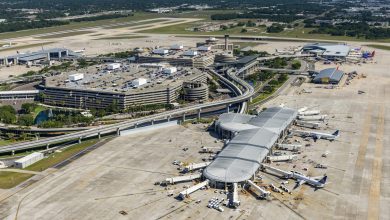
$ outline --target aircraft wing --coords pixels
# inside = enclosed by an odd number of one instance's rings
[[[304,180],[298,180],[297,179],[296,184],[294,188],[295,189],[304,184],[305,183],[307,182]]]
[[[313,137],[315,142],[316,141],[319,139],[321,139],[322,136],[321,135],[315,134]]]
[[[325,176],[317,176],[315,177],[309,177],[316,180],[319,180],[323,178]]]

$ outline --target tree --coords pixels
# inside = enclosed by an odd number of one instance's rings
[[[256,23],[255,23],[250,20],[248,20],[246,24],[247,27],[255,27],[256,25]]]
[[[20,135],[20,137],[22,140],[26,140],[28,138],[28,134],[24,132],[23,131]]]
[[[24,126],[32,126],[34,123],[34,119],[32,115],[28,114],[27,115],[23,115],[19,116],[18,120],[18,124]]]
[[[227,30],[229,28],[225,25],[221,25],[220,28],[222,30]]]
[[[275,24],[275,23],[273,24],[267,28],[267,32],[270,33],[279,33],[283,31],[284,30],[284,26],[280,24]]]
[[[1,106],[0,109],[0,122],[2,122],[6,124],[11,124],[15,122],[16,120],[16,110],[11,106],[7,105],[5,106]]]
[[[243,28],[241,31],[241,33],[245,33],[248,32],[247,29]]]
[[[301,67],[301,62],[298,60],[294,60],[291,66],[292,68],[296,70],[296,69],[300,69]]]
[[[23,103],[21,107],[22,112],[25,114],[29,114],[34,111],[37,106],[37,104],[35,103]]]
[[[8,140],[14,140],[15,136],[15,134],[13,133],[6,133],[6,136]]]

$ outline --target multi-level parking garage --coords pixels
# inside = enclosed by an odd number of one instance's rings
[[[233,183],[241,183],[251,178],[259,168],[261,163],[269,153],[271,149],[278,140],[282,139],[285,134],[287,129],[293,122],[297,115],[297,111],[289,108],[273,107],[265,110],[256,116],[229,113],[221,115],[219,119],[216,123],[216,129],[222,137],[230,137],[231,139],[222,151],[218,154],[216,158],[203,172],[204,177],[210,180],[210,184],[218,187]]]

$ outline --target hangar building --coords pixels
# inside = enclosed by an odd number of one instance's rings
[[[344,72],[335,68],[329,68],[322,70],[314,77],[313,81],[314,83],[325,84],[338,84],[344,75]]]

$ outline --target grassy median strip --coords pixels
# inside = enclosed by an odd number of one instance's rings
[[[276,81],[279,83],[271,85],[268,84],[268,86],[271,86],[272,90],[270,91],[264,91],[262,92],[257,96],[253,98],[251,103],[249,104],[252,105],[252,106],[257,104],[264,100],[265,100],[273,95],[288,79],[287,77],[285,80],[281,81]]]
[[[12,172],[4,171],[6,172],[0,171],[0,188],[3,189],[8,189],[13,187],[30,178],[34,175],[32,174],[20,173]]]
[[[383,45],[373,44],[369,44],[367,45],[363,45],[366,46],[378,49],[386,50],[390,50],[390,46]]]
[[[32,165],[24,169],[27,169],[25,170],[38,171],[42,171],[55,165],[61,162],[77,153],[78,153],[86,148],[91,146],[95,144],[100,140],[96,139],[93,139],[91,140],[87,140],[79,144],[76,144],[65,149],[60,152],[56,152],[43,159]]]
[[[139,21],[135,23],[132,23],[120,25],[108,27],[104,27],[103,29],[117,29],[129,27],[142,26],[150,24],[153,24],[166,21],[170,21],[167,19],[154,19],[156,20],[146,21]],[[177,22],[179,21],[174,21]]]
[[[82,143],[73,145],[65,149],[60,152],[56,152],[28,167],[24,170],[36,171],[40,172],[45,170],[65,160],[87,148],[95,144],[100,140],[96,139],[92,139],[90,140],[86,140]],[[31,174],[5,171],[4,172],[0,170],[0,189],[8,189],[16,186],[25,181],[35,175]]]
[[[3,49],[0,49],[0,52],[8,51],[12,51],[17,50],[26,49],[34,47],[39,47],[47,45],[53,43],[51,42],[43,42],[41,43],[29,44],[17,46],[14,46]]]
[[[62,33],[50,35],[38,37],[35,37],[41,39],[46,39],[59,38],[75,36],[79,35],[83,35],[93,33],[95,32],[89,31],[76,31],[72,32]]]
[[[139,21],[148,19],[158,18],[162,16],[160,14],[152,13],[137,12],[132,16],[120,18],[111,19],[94,21],[74,22],[69,23],[71,24],[52,27],[41,28],[37,29],[32,29],[20,31],[12,32],[0,33],[0,39],[14,38],[18,37],[22,37],[31,35],[48,33],[60,31],[77,29],[82,28],[87,28],[105,25],[115,24],[123,22],[128,22]]]
[[[95,40],[114,40],[118,39],[116,40],[126,39],[130,39],[145,38],[149,38],[146,36],[130,35],[118,35],[120,36],[105,37],[94,39]]]

